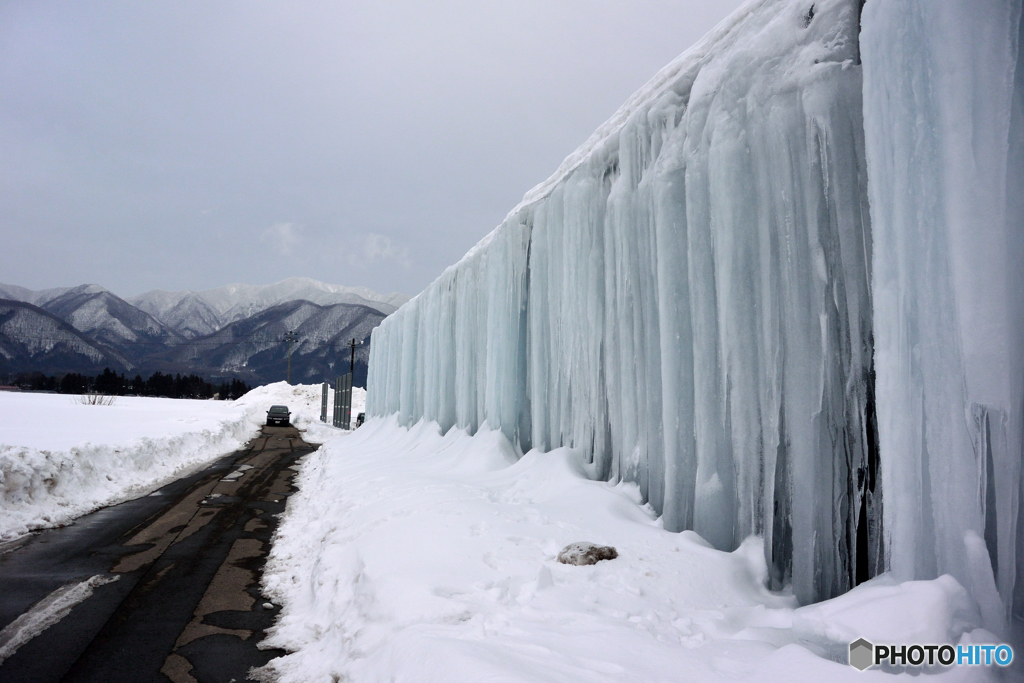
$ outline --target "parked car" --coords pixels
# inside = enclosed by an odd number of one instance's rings
[[[288,426],[290,423],[290,411],[288,407],[283,405],[273,405],[267,412],[267,426],[278,425]]]
[[[359,412],[356,421],[356,425],[355,425],[357,428],[363,424],[365,420],[365,413],[363,412]]]

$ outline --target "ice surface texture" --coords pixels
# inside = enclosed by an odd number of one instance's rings
[[[751,1],[659,74],[459,262],[372,333],[368,413],[476,429],[486,422],[524,450],[576,447],[590,455],[596,477],[635,481],[670,530],[693,529],[721,549],[734,549],[748,534],[762,534],[773,586],[789,583],[803,602],[834,596],[891,565],[906,579],[950,571],[978,597],[986,589],[977,547],[998,553],[1003,601],[1013,589],[1021,430],[1019,282],[1013,280],[1020,228],[1018,159],[1006,157],[1016,64],[1020,3],[913,3],[868,2],[861,32],[861,1]],[[945,81],[934,74],[964,61]]]
[[[1019,519],[1020,512],[1024,331],[1024,64],[1019,53],[1022,3],[997,0],[917,0],[901,2],[867,2],[861,43],[864,56],[865,126],[874,245],[873,280],[877,399],[890,566],[897,578],[951,574],[969,589],[990,617],[1009,605],[1016,589],[1018,612],[1024,603]]]

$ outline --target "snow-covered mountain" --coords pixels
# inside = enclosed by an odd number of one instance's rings
[[[29,303],[38,306],[42,306],[47,302],[63,294],[73,288],[69,287],[54,288],[43,290],[31,290],[20,286],[0,283],[0,298],[4,299]]]
[[[225,323],[225,317],[215,310],[195,292],[184,292],[182,298],[155,296],[149,299],[134,298],[138,307],[156,317],[185,338],[193,338],[209,334],[223,327]]]
[[[282,303],[301,300],[325,306],[341,303],[371,307],[387,316],[410,297],[396,293],[381,295],[365,287],[351,287],[327,284],[308,278],[293,277],[270,285],[235,284],[209,290],[197,291],[185,290],[173,292],[155,290],[127,299],[129,303],[147,312],[179,333],[190,338],[208,334],[230,323],[247,318]]]
[[[368,339],[371,331],[386,316],[374,307],[352,304],[337,304],[325,306],[302,300],[279,304],[250,317],[232,323],[214,333],[175,347],[167,358],[169,365],[196,368],[201,371],[206,368],[263,382],[277,380],[285,376],[288,359],[287,334],[292,331],[294,340],[291,350],[292,381],[318,382],[349,372],[350,340],[356,339],[356,384],[363,385],[368,358]]]
[[[59,372],[93,372],[106,367],[122,371],[131,369],[133,364],[115,350],[96,342],[53,314],[26,302],[0,299],[0,372],[14,372],[31,369],[46,373]]]
[[[152,292],[132,299],[139,307],[94,284],[35,291],[13,285],[0,285],[0,295],[27,304],[18,321],[34,310],[60,319],[66,325],[61,340],[73,331],[78,341],[72,346],[83,358],[71,354],[43,356],[25,351],[22,346],[34,344],[31,330],[44,323],[14,325],[0,341],[12,349],[2,371],[12,373],[35,370],[58,372],[88,370],[92,361],[131,372],[198,372],[213,376],[237,376],[252,382],[272,382],[285,378],[287,363],[287,345],[282,342],[290,330],[297,340],[292,349],[292,379],[317,382],[348,372],[349,355],[345,343],[353,337],[360,341],[407,297],[397,294],[382,296],[364,287],[340,287],[302,278],[294,278],[271,286],[234,285],[204,292]],[[355,383],[361,386],[365,383],[368,344],[357,347]]]
[[[134,355],[142,355],[151,350],[183,341],[183,337],[151,316],[101,287],[94,285],[81,285],[67,290],[43,303],[41,307],[69,323],[77,330],[100,342]]]

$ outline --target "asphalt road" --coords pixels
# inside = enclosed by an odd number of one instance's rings
[[[153,494],[79,518],[72,526],[38,533],[0,547],[0,682],[96,681],[109,682],[157,681],[226,683],[246,681],[249,671],[283,652],[256,648],[279,610],[259,593],[259,580],[279,513],[283,512],[298,458],[315,450],[293,427],[266,427],[253,442],[202,471],[168,485]]]

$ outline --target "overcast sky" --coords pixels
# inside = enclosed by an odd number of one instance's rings
[[[546,0],[267,2],[137,2],[0,0],[0,281],[36,289],[96,282],[125,297],[153,289],[206,289],[234,282],[265,284],[293,275],[414,295],[499,223],[529,188],[543,180],[642,84],[739,5],[741,0]]]

